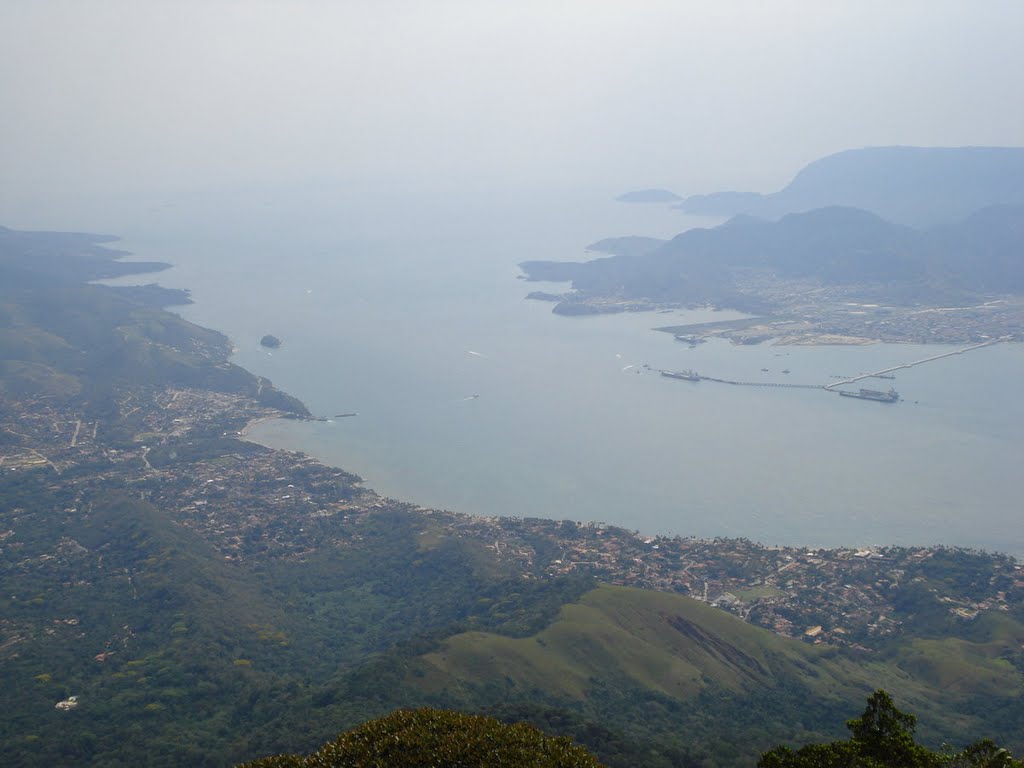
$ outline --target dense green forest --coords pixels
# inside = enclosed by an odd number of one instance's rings
[[[846,725],[851,734],[849,739],[825,743],[807,744],[794,751],[786,745],[779,746],[763,754],[758,763],[759,768],[841,768],[845,766],[864,766],[868,768],[938,768],[942,766],[989,768],[1020,768],[1024,762],[1014,759],[1010,752],[988,739],[979,740],[959,750],[955,750],[947,745],[941,750],[932,750],[915,742],[916,716],[899,710],[887,692],[880,689],[871,695],[861,716],[847,721]]]
[[[568,739],[546,736],[536,728],[522,723],[509,725],[493,718],[425,708],[411,711],[399,711],[385,717],[367,722],[345,733],[307,757],[288,755],[266,758],[247,764],[246,768],[301,768],[305,766],[344,766],[348,768],[373,768],[383,766],[458,766],[465,768],[601,768],[594,757]]]
[[[347,731],[308,756],[282,755],[260,759],[239,768],[301,768],[305,766],[333,766],[349,768],[417,765],[474,766],[599,766],[595,759],[565,737],[554,739],[544,736],[540,730],[524,724],[507,725],[494,718],[466,715],[451,711],[427,708],[415,710],[400,710]],[[941,750],[930,749],[914,741],[917,716],[900,711],[889,694],[880,689],[869,695],[863,715],[845,721],[851,736],[845,740],[807,744],[795,750],[782,744],[760,755],[758,768],[852,768],[1019,768],[1024,762],[1014,759],[1010,752],[985,738],[957,750],[945,744]]]

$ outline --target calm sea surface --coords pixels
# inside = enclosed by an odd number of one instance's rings
[[[713,341],[692,349],[651,327],[734,317],[730,312],[697,311],[574,318],[551,315],[551,305],[522,298],[542,285],[519,281],[516,263],[530,258],[581,259],[585,245],[603,237],[632,234],[667,237],[697,223],[668,208],[613,204],[605,192],[542,200],[476,195],[470,205],[385,196],[372,201],[336,192],[325,194],[235,197],[161,205],[114,224],[137,259],[166,259],[177,266],[157,278],[163,285],[192,288],[196,304],[181,311],[190,320],[225,331],[237,346],[236,362],[300,397],[316,415],[359,414],[322,423],[268,422],[253,429],[251,438],[275,447],[300,450],[359,474],[378,492],[419,503],[471,513],[599,520],[650,533],[747,537],[769,543],[839,545],[946,543],[1024,554],[1021,491],[1024,466],[1024,347],[1006,343],[920,366],[869,386],[896,386],[905,400],[895,406],[855,400],[820,391],[743,387],[669,380],[644,367],[684,369],[727,378],[816,384],[937,354],[941,347],[910,345],[851,347],[739,347]],[[282,348],[268,353],[257,342],[267,332],[284,339]]]

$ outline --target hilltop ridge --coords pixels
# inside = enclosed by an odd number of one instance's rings
[[[867,210],[836,205],[785,215],[775,222],[740,213],[714,229],[690,229],[667,241],[636,237],[610,238],[591,247],[613,255],[584,262],[527,261],[519,265],[529,280],[572,281],[572,291],[561,296],[554,312],[568,315],[707,305],[770,316],[777,321],[800,319],[791,330],[808,338],[825,335],[893,341],[964,342],[996,337],[1024,337],[1024,205],[1001,204],[975,211],[964,219],[922,231],[886,220]],[[923,326],[918,309],[939,306],[951,311],[938,336],[934,325]],[[872,312],[851,312],[851,302],[871,306]]]
[[[687,214],[729,216],[743,213],[776,220],[786,214],[835,205],[862,208],[893,221],[924,228],[966,217],[977,210],[991,205],[1024,203],[1024,147],[926,147],[890,146],[845,150],[814,161],[801,169],[787,186],[775,193],[723,192],[689,196],[677,206]]]

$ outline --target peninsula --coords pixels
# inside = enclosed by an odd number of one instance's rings
[[[661,329],[690,337],[721,336],[743,344],[771,339],[790,344],[896,342],[972,343],[1000,337],[1024,338],[1024,192],[1024,150],[967,150],[935,151],[860,151],[820,161],[804,170],[787,190],[772,198],[772,211],[782,218],[756,218],[743,212],[713,229],[691,229],[667,241],[640,237],[609,238],[587,248],[610,256],[583,262],[526,261],[520,265],[528,280],[571,282],[572,290],[562,295],[553,312],[570,315],[706,306],[736,309],[756,316],[749,321],[712,328],[673,327]],[[928,209],[948,212],[947,217],[913,227],[884,216],[896,213],[882,179],[885,162],[891,162],[892,187],[917,190],[907,204],[926,209],[933,196],[946,194],[948,205]],[[928,186],[917,184],[923,178],[932,178],[951,163],[960,167],[965,186],[956,193],[949,184]],[[876,179],[837,199],[823,180],[834,176]],[[751,210],[761,214],[761,207],[724,197],[713,210]],[[689,199],[686,208],[705,210]],[[996,173],[989,167],[1006,160]]]

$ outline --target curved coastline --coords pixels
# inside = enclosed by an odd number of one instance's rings
[[[249,438],[249,433],[251,429],[261,423],[279,419],[284,419],[284,416],[275,414],[262,416],[249,420],[238,433],[239,437],[258,444],[262,444]]]

